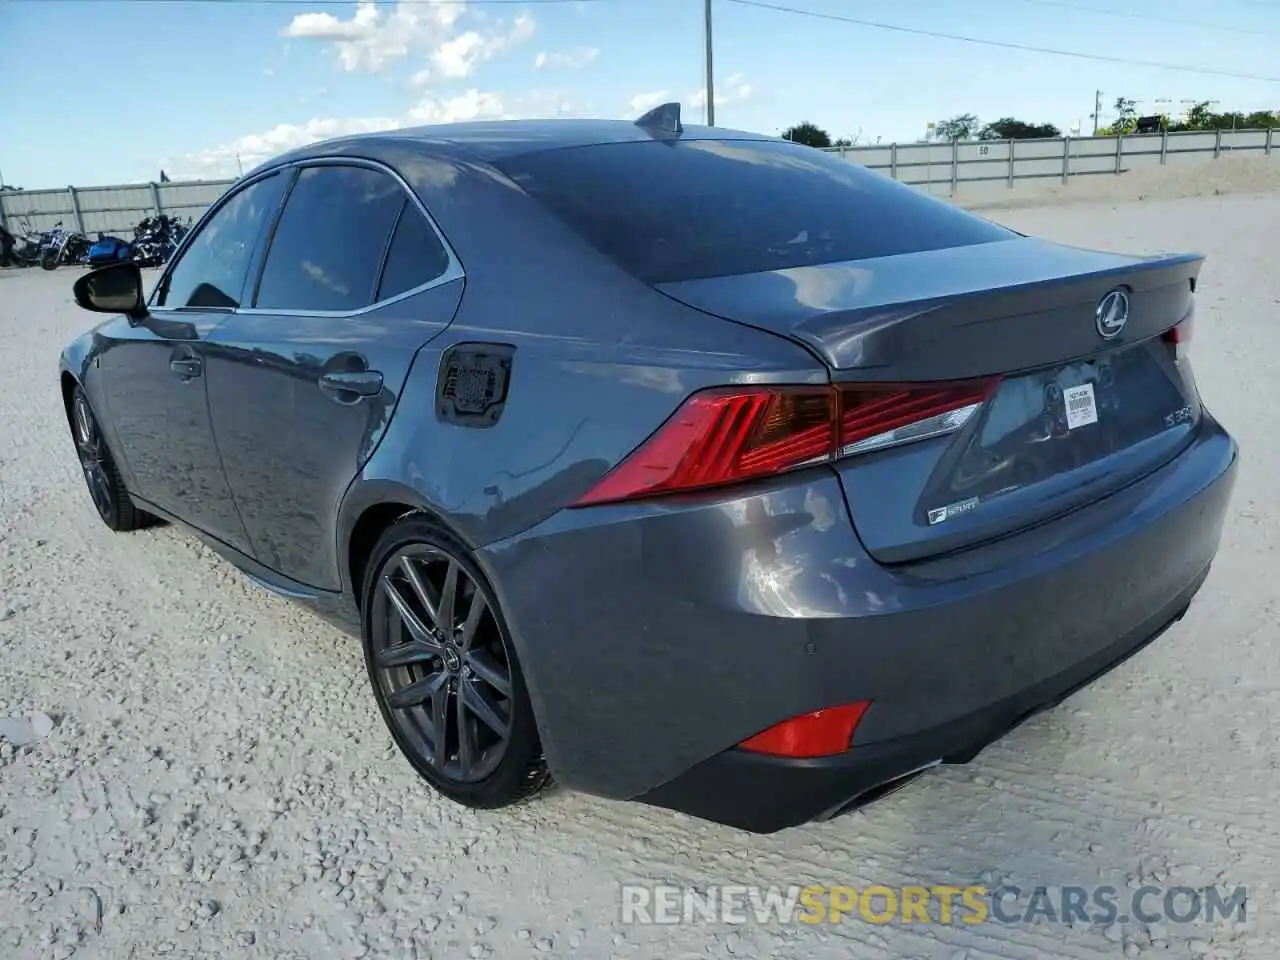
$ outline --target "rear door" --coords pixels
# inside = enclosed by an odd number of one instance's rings
[[[316,161],[300,167],[275,226],[249,306],[230,317],[209,337],[207,373],[210,413],[231,489],[258,561],[297,582],[323,590],[340,587],[335,530],[338,507],[345,490],[384,433],[417,350],[449,326],[463,288],[460,266],[416,199],[392,171],[375,164],[347,159],[340,162]]]

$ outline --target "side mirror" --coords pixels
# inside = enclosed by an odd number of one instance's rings
[[[136,263],[126,261],[111,264],[91,271],[74,282],[73,291],[77,305],[87,310],[105,313],[126,314],[132,318],[144,316],[146,312],[141,271]]]

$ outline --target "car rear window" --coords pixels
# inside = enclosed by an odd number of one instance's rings
[[[776,141],[698,140],[654,141],[585,146],[522,155],[499,162],[500,169],[594,246],[639,279],[651,284],[766,271],[992,242],[1017,236],[1013,232],[835,155],[800,145]]]

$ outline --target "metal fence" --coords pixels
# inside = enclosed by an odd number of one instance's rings
[[[830,149],[849,159],[930,192],[950,196],[986,189],[1005,189],[1038,181],[1059,180],[1065,183],[1074,177],[1120,173],[1159,165],[1204,163],[1228,153],[1274,157],[1280,154],[1280,130],[1230,130],[1125,136],[897,144]],[[197,218],[234,180],[196,181],[0,192],[0,220],[14,233],[51,229],[58,221],[90,236],[102,232],[128,235],[140,220],[156,214]]]
[[[1090,137],[1023,140],[965,141],[925,144],[895,144],[868,147],[832,148],[848,158],[898,180],[943,195],[954,196],[987,188],[1007,188],[1057,179],[1066,184],[1073,177],[1119,173],[1170,164],[1200,164],[1227,154],[1274,157],[1280,153],[1280,129],[1199,131],[1113,137]]]

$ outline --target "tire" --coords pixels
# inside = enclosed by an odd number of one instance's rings
[[[471,808],[490,809],[510,805],[531,797],[551,782],[529,696],[507,625],[488,582],[463,545],[423,515],[414,513],[403,517],[384,532],[373,549],[362,590],[362,633],[367,671],[380,712],[399,750],[419,775],[443,796]],[[448,584],[453,583],[453,609],[442,609]],[[440,624],[447,622],[454,630],[447,636]]]
[[[135,506],[130,498],[122,478],[106,445],[86,394],[80,386],[76,386],[72,394],[70,410],[70,428],[90,496],[101,520],[111,529],[118,532],[132,531],[156,523],[155,518]]]
[[[40,265],[42,269],[49,270],[54,270],[58,265],[58,254],[56,250],[49,248],[42,252],[40,259]]]

